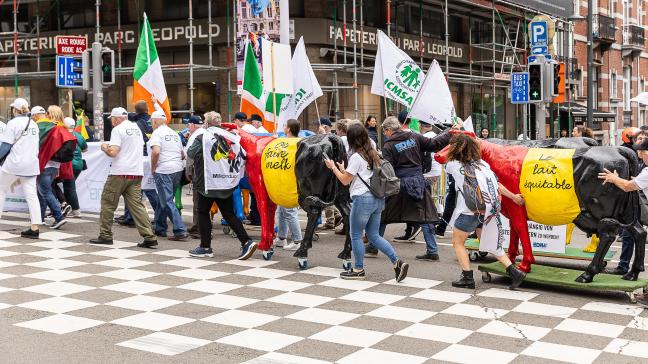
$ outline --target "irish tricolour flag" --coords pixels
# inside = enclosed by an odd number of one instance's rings
[[[243,84],[241,96],[241,105],[240,110],[245,113],[249,117],[253,114],[261,115],[264,119],[263,123],[265,128],[270,127],[272,132],[273,125],[271,121],[266,119],[264,114],[267,96],[264,92],[261,76],[251,41],[246,44],[246,51],[244,59],[244,67]]]
[[[171,120],[170,108],[159,58],[154,42],[150,24],[144,12],[144,22],[137,51],[135,64],[133,74],[134,79],[133,90],[133,102],[140,100],[146,100],[150,114],[155,110],[152,100],[152,96],[155,97],[167,116],[167,121]]]

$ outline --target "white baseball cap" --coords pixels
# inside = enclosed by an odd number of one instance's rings
[[[30,113],[32,116],[42,114],[46,114],[46,110],[41,106],[35,106],[31,109]]]
[[[165,119],[166,121],[167,117],[166,114],[162,111],[157,110],[153,112],[151,116],[151,119]]]
[[[65,117],[64,120],[64,125],[68,128],[72,128],[76,126],[76,122],[73,118],[69,117]]]
[[[124,117],[128,116],[128,114],[127,110],[122,107],[114,107],[111,112],[110,117]]]
[[[29,107],[29,105],[27,101],[23,98],[16,98],[10,105],[10,107],[18,109],[27,108]]]

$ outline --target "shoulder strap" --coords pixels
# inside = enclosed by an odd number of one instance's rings
[[[28,116],[27,121],[27,123],[25,128],[24,129],[16,139],[13,144],[14,145],[21,139],[24,133],[28,130],[30,123],[31,125],[31,120]]]

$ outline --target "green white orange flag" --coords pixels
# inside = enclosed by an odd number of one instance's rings
[[[266,97],[264,93],[261,75],[251,42],[247,42],[246,51],[244,59],[244,64],[243,85],[241,93],[241,106],[240,110],[246,114],[249,117],[254,114],[264,117],[263,125],[268,130],[272,130],[273,126],[272,122],[265,119],[264,115],[265,107],[265,101]]]
[[[152,113],[156,109],[151,100],[154,95],[167,117],[167,121],[171,120],[170,106],[165,86],[161,65],[153,38],[151,27],[145,12],[144,14],[144,22],[137,51],[133,75],[134,80],[133,89],[133,103],[142,99],[147,102],[149,113]]]

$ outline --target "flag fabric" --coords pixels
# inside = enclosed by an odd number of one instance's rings
[[[293,95],[293,80],[292,67],[286,65],[291,65],[291,47],[287,44],[283,44],[264,39],[261,43],[262,56],[263,86],[265,98],[264,120],[274,123],[279,117],[284,100]],[[269,131],[275,131],[279,129],[279,125],[270,125],[271,128],[265,127]]]
[[[249,117],[255,113],[263,118],[263,126],[268,130],[274,129],[274,123],[270,120],[265,120],[265,114],[267,93],[264,93],[261,75],[251,42],[247,42],[244,60],[244,64],[243,85],[241,93],[241,104],[240,111],[244,112]]]
[[[285,127],[287,120],[298,118],[305,108],[323,94],[322,90],[317,80],[307,55],[303,38],[301,37],[296,47],[292,58],[293,82],[293,94],[286,98],[281,108],[278,119],[277,129],[281,130]]]
[[[378,47],[372,83],[371,93],[391,99],[408,107],[411,107],[422,86],[422,83],[425,76],[421,69],[405,52],[398,48],[386,34],[378,29]]]
[[[465,130],[471,132],[475,133],[474,127],[471,116],[470,116],[463,121],[464,127]]]
[[[167,116],[167,121],[171,120],[170,106],[166,90],[160,62],[154,41],[150,24],[145,12],[144,14],[144,22],[137,51],[133,75],[134,80],[133,89],[133,102],[143,100],[147,102],[149,113],[152,113],[155,109],[152,100],[152,96],[155,97]]]
[[[452,121],[456,115],[454,106],[450,91],[445,77],[437,61],[435,59],[430,66],[427,75],[411,108],[409,115],[410,117],[425,121],[429,123],[434,124]]]

